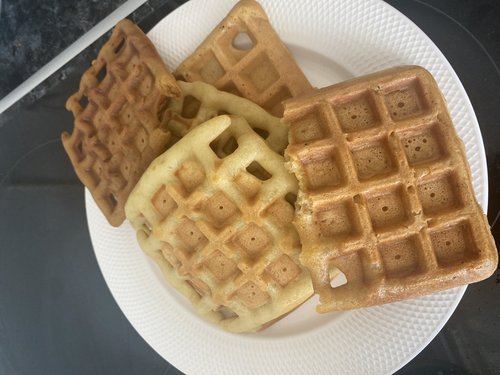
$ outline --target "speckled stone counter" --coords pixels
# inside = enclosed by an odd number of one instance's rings
[[[0,99],[20,84],[81,36],[125,1],[126,0],[86,0],[82,1],[16,0],[3,0],[0,15],[0,73]]]
[[[91,0],[77,1],[55,0],[0,0],[1,4],[0,21],[0,99],[6,95],[75,41],[118,7],[123,4],[126,0]],[[109,36],[108,32],[80,53],[63,67],[39,85],[8,110],[0,115],[0,126],[6,119],[11,117],[19,108],[33,102],[42,97],[53,87],[64,80],[84,64],[88,65],[97,54],[98,50]],[[145,28],[151,28],[158,20],[159,15],[168,13],[187,0],[149,0],[127,17],[137,23],[143,22]]]

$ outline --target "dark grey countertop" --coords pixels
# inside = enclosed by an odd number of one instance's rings
[[[30,0],[3,0],[1,4],[0,19],[0,58],[0,99],[24,81],[94,26],[98,22],[108,15],[126,0],[61,1],[45,0],[36,1]]]
[[[0,100],[41,68],[126,1],[122,0],[93,0],[75,1],[53,0],[0,0]],[[0,115],[0,124],[23,106],[33,102],[42,97],[52,88],[72,74],[80,64],[88,64],[96,56],[99,49],[111,32],[108,32],[80,53],[68,63],[32,90],[9,110]],[[148,22],[155,22],[159,21],[152,15],[160,9],[168,13],[187,0],[168,1],[162,0],[148,0],[127,17],[137,23],[150,16]]]
[[[104,35],[7,111],[0,115],[0,236],[3,244],[0,248],[0,374],[180,374],[150,348],[135,331],[115,303],[98,267],[90,242],[85,216],[83,189],[73,172],[59,141],[60,131],[72,129],[72,117],[64,108],[65,99],[76,89],[79,77],[108,35]],[[500,90],[500,3],[495,0],[386,0],[412,19],[433,40],[449,60],[462,82],[476,111],[485,143],[490,181],[489,219],[496,239],[500,239],[500,230],[495,222],[500,208],[500,134],[497,123],[500,113],[498,94]],[[0,18],[0,98],[6,94],[121,4],[124,0],[91,0],[67,2],[62,0],[2,0]],[[498,273],[487,280],[469,287],[453,316],[432,342],[397,374],[494,374],[500,372],[500,277]],[[184,1],[150,0],[129,16],[146,31]]]

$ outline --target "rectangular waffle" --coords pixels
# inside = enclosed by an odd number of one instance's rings
[[[214,118],[196,127],[163,154],[152,162],[130,195],[125,208],[127,218],[136,230],[139,243],[142,249],[157,262],[170,284],[187,297],[199,313],[228,331],[237,332],[255,331],[263,328],[294,309],[310,297],[313,291],[309,273],[299,263],[300,242],[292,221],[294,213],[293,202],[297,188],[297,180],[285,170],[283,157],[271,150],[261,137],[257,135],[241,117],[223,115]],[[231,145],[231,152],[220,155],[216,149],[228,150],[224,143],[233,138],[236,146]]]
[[[218,90],[210,84],[199,81],[193,83],[178,81],[178,85],[181,89],[181,97],[170,100],[167,106],[168,118],[167,126],[174,138],[179,139],[185,135],[196,126],[220,114],[238,115],[244,117],[252,129],[260,135],[272,149],[282,155],[288,143],[288,129],[278,118],[273,116],[256,104],[244,98]]]
[[[478,281],[490,276],[497,266],[498,256],[487,220],[474,196],[470,172],[461,141],[457,135],[441,93],[431,74],[421,67],[409,66],[395,68],[328,87],[308,96],[285,102],[284,122],[288,123],[290,145],[287,149],[288,167],[299,180],[298,208],[294,221],[303,245],[302,262],[311,272],[315,290],[320,296],[319,312],[357,308],[420,296],[440,290]],[[332,266],[345,273],[347,284],[333,288],[328,272]]]
[[[312,91],[312,87],[288,50],[272,27],[265,12],[257,2],[252,0],[241,0],[209,35],[195,51],[175,70],[175,76],[186,81],[202,81],[213,85],[218,89],[236,94],[255,102],[275,116],[281,117],[283,110],[281,102],[286,99],[294,97]]]
[[[174,78],[168,70],[153,45],[138,27],[128,20],[123,20],[116,25],[110,38],[104,45],[90,68],[83,74],[78,91],[67,100],[66,107],[72,112],[75,119],[73,133],[62,133],[63,145],[79,178],[88,189],[111,225],[119,226],[125,219],[124,206],[130,192],[150,162],[165,150],[171,136],[165,126],[165,119],[161,118],[168,99],[180,95],[180,90]]]

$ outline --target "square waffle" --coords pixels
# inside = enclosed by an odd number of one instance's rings
[[[242,332],[259,330],[291,311],[310,297],[313,291],[309,273],[299,263],[300,242],[292,221],[294,213],[293,202],[297,188],[297,180],[285,170],[283,157],[271,150],[260,136],[253,132],[246,121],[240,117],[223,115],[214,118],[196,127],[151,164],[133,190],[125,207],[127,218],[136,230],[139,243],[142,249],[157,262],[170,284],[187,297],[199,313],[228,331]],[[219,154],[217,142],[227,143],[229,138],[235,141],[229,145],[231,152],[224,144],[220,148],[226,152]]]
[[[282,101],[314,90],[288,50],[272,27],[265,12],[257,2],[252,0],[241,0],[201,44],[192,55],[182,62],[175,72],[175,76],[186,81],[202,81],[213,85],[218,89],[239,95],[256,103],[274,115],[280,117],[283,112]]]
[[[491,275],[497,267],[498,255],[485,215],[475,199],[470,172],[461,141],[457,136],[441,93],[433,77],[422,67],[408,66],[392,69],[324,88],[313,94],[286,102],[284,120],[289,126],[290,146],[286,150],[287,166],[299,179],[298,208],[294,221],[303,245],[302,263],[310,270],[315,290],[320,296],[319,312],[356,308],[406,299],[481,280]],[[332,267],[341,269],[348,283],[332,288],[329,271]]]
[[[173,137],[177,140],[184,136],[193,128],[209,119],[221,114],[237,115],[245,118],[253,130],[259,134],[273,150],[282,155],[288,143],[288,129],[278,118],[273,116],[256,104],[248,100],[226,92],[220,91],[211,85],[200,81],[191,83],[178,80],[178,84],[181,89],[181,97],[171,99],[167,107],[168,119],[167,126]]]
[[[153,45],[138,27],[128,20],[123,20],[116,25],[110,38],[104,45],[92,65],[83,75],[80,82],[79,90],[68,99],[66,106],[73,114],[75,119],[73,133],[62,133],[63,145],[79,178],[88,189],[111,225],[119,226],[125,219],[124,206],[130,192],[150,162],[165,150],[171,136],[165,126],[165,119],[161,118],[169,97],[180,96],[180,90],[174,78],[164,64]]]

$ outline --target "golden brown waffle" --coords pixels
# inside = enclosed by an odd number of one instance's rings
[[[272,27],[265,12],[257,2],[252,0],[241,0],[201,44],[192,55],[187,58],[176,70],[175,75],[180,79],[188,81],[202,81],[213,85],[219,89],[236,94],[255,102],[275,116],[281,117],[283,110],[282,101],[311,91],[312,87],[290,53]]]
[[[132,192],[125,207],[127,218],[137,231],[137,238],[142,249],[158,263],[168,281],[191,301],[195,309],[203,316],[215,322],[228,331],[241,332],[258,330],[297,307],[311,296],[313,291],[309,273],[299,264],[300,243],[292,222],[294,213],[293,202],[298,182],[285,170],[283,157],[272,151],[243,118],[224,115],[214,118],[196,127],[150,165]],[[228,152],[220,158],[217,151],[219,141],[225,143],[229,137],[236,141],[230,145],[232,152]],[[228,150],[223,144],[220,149]]]
[[[182,93],[181,97],[170,100],[167,109],[169,118],[167,126],[174,138],[179,139],[184,136],[193,128],[209,119],[221,114],[237,115],[245,118],[253,130],[259,134],[273,150],[282,155],[288,143],[288,129],[278,118],[273,116],[256,104],[248,100],[229,93],[218,90],[211,85],[201,82],[188,82],[178,81]]]
[[[471,184],[471,178],[462,143],[456,134],[440,90],[430,73],[419,67],[409,66],[392,69],[322,89],[315,94],[286,102],[284,120],[290,127],[290,145],[286,150],[287,165],[299,180],[298,208],[295,221],[303,246],[301,261],[311,272],[315,290],[320,296],[319,312],[362,307],[415,297],[483,279],[492,274],[497,266],[498,256],[485,215],[476,201]],[[347,283],[333,289],[329,275],[329,267],[337,267],[346,275]]]
[[[80,180],[89,190],[110,224],[117,226],[125,220],[124,205],[130,192],[150,162],[165,150],[171,136],[161,118],[169,97],[180,96],[180,90],[174,78],[168,70],[156,51],[154,46],[138,27],[128,20],[122,20],[116,26],[110,38],[104,45],[92,65],[83,75],[80,82],[79,90],[68,99],[66,106],[74,115],[75,120],[73,134],[63,133],[62,138],[64,147]]]

